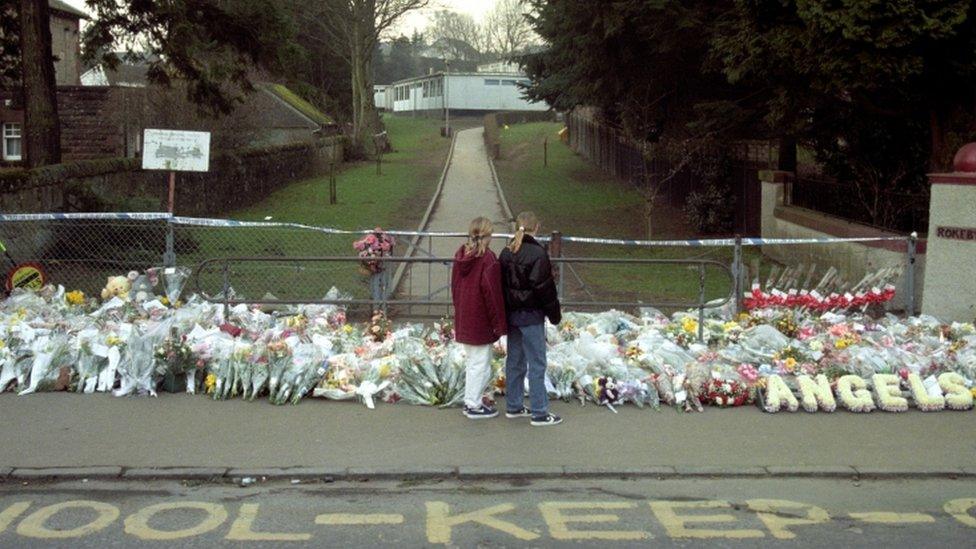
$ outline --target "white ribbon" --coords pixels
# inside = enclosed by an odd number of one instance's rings
[[[387,379],[378,385],[371,381],[363,381],[356,390],[356,394],[360,396],[368,409],[374,409],[375,407],[373,397],[388,386],[390,382]]]

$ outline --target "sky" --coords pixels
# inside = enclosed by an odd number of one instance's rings
[[[427,25],[431,14],[440,9],[446,9],[469,14],[477,20],[481,19],[485,13],[491,10],[497,0],[432,0],[430,7],[407,14],[399,24],[395,32],[410,35],[415,30],[423,30]],[[88,11],[84,0],[62,0],[84,11]]]

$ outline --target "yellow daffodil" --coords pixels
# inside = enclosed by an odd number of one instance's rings
[[[729,332],[740,328],[740,324],[735,321],[727,321],[722,326],[723,332]]]
[[[204,385],[207,394],[213,393],[217,379],[215,374],[212,373],[207,375],[208,376],[205,378]]]
[[[160,303],[161,303],[166,306],[169,306],[170,304],[168,297],[164,296],[160,298]]]
[[[75,290],[65,294],[65,298],[68,304],[73,305],[80,305],[84,303],[85,299],[84,293],[79,290]]]
[[[122,340],[118,337],[114,335],[109,335],[106,339],[106,344],[109,346],[117,346],[121,344]]]
[[[685,332],[689,333],[693,333],[697,332],[698,328],[698,322],[694,319],[690,317],[685,317],[682,323],[682,327]]]
[[[835,342],[835,347],[840,350],[846,349],[850,344],[850,342],[846,339],[840,339]]]
[[[784,366],[787,370],[791,372],[794,371],[797,365],[797,360],[792,357],[788,357],[784,362]]]
[[[351,325],[347,324],[345,325],[344,325],[342,329],[345,334],[350,334],[353,332],[353,328]]]

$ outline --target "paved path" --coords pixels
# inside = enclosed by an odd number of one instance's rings
[[[287,480],[246,486],[159,481],[143,482],[73,481],[49,484],[23,483],[0,484],[0,547],[46,547],[98,548],[109,547],[286,547],[301,546],[366,547],[566,547],[572,541],[574,547],[741,547],[774,546],[779,539],[794,547],[971,547],[976,525],[976,480],[929,479],[910,484],[899,481],[852,481],[848,479],[678,479],[674,480],[566,479],[534,481],[519,479],[511,481],[461,482],[345,482],[290,485]]]
[[[672,409],[654,410],[625,406],[616,414],[598,406],[556,402],[552,409],[566,419],[563,425],[544,428],[530,427],[527,421],[498,418],[474,422],[463,417],[459,410],[383,404],[371,411],[358,403],[307,399],[296,406],[273,406],[264,401],[214,401],[203,396],[161,394],[159,398],[45,393],[21,397],[5,392],[0,398],[0,470],[9,467],[102,466],[145,467],[325,467],[340,472],[348,468],[393,472],[459,468],[472,471],[556,471],[640,471],[662,466],[678,471],[699,469],[749,474],[764,466],[785,467],[837,468],[841,475],[887,471],[976,473],[976,412],[834,414],[765,414],[754,407],[687,414]]]
[[[493,181],[483,142],[483,129],[479,127],[457,132],[455,146],[440,198],[433,211],[427,230],[434,232],[466,232],[471,219],[478,216],[485,216],[495,221],[495,232],[508,232],[509,227]],[[401,285],[402,294],[417,299],[423,299],[431,293],[434,300],[450,300],[449,290],[450,270],[446,265],[423,265],[413,266]],[[451,257],[464,240],[463,238],[421,239],[416,257]],[[415,309],[412,313],[438,317],[446,315],[447,310],[443,308],[424,307]],[[497,239],[492,248],[499,250],[503,244],[501,239]]]

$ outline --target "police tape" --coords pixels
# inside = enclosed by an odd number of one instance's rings
[[[337,235],[363,235],[373,233],[375,229],[348,230],[289,222],[267,221],[247,221],[224,219],[175,216],[164,212],[136,212],[132,213],[94,212],[90,213],[56,213],[0,214],[0,222],[37,221],[77,221],[88,220],[167,221],[175,225],[223,228],[282,228],[304,230]],[[910,241],[914,235],[908,236],[831,238],[740,238],[665,240],[647,240],[562,236],[560,241],[567,243],[613,245],[643,247],[719,247],[816,244],[885,242],[896,241]],[[435,232],[388,230],[387,234],[404,237],[463,238],[468,234],[460,232]],[[511,238],[513,234],[499,233],[494,236],[501,238]],[[540,236],[536,239],[544,242],[552,240],[550,236]]]
[[[0,222],[33,221],[89,220],[166,220],[172,218],[171,214],[163,212],[137,212],[129,213],[107,212],[89,212],[85,213],[40,213],[18,214],[0,214]]]

